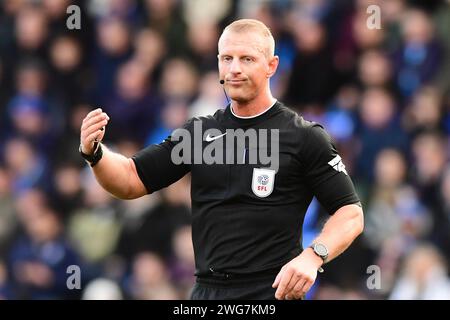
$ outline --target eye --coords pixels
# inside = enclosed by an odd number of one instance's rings
[[[228,62],[232,61],[232,57],[230,56],[223,56],[222,59],[222,61],[227,62]]]
[[[243,57],[243,61],[247,63],[253,62],[255,60],[251,57],[247,56],[245,57]]]

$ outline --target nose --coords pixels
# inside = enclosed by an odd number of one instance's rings
[[[234,74],[238,74],[242,72],[241,71],[239,59],[233,59],[233,60],[230,66],[230,73]]]

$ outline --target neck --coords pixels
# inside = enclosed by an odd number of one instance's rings
[[[262,113],[272,106],[276,101],[274,97],[269,93],[268,94],[260,96],[250,101],[243,102],[241,101],[232,100],[231,107],[235,115],[241,117],[249,117],[257,115]]]

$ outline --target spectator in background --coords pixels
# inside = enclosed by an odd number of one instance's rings
[[[392,69],[391,64],[388,58],[379,50],[374,49],[365,51],[361,56],[359,60],[358,71],[358,78],[361,83],[365,88],[370,87],[383,87],[387,89],[394,88],[391,82],[392,74]]]
[[[185,177],[161,192],[161,199],[153,198],[147,206],[143,208],[144,212],[134,219],[128,218],[128,222],[122,230],[119,242],[117,248],[118,254],[128,259],[142,251],[151,251],[157,254],[162,258],[166,260],[174,255],[172,244],[172,238],[174,233],[177,228],[190,222],[190,200],[189,196],[190,184],[189,178]]]
[[[197,0],[195,1],[184,0],[180,1],[183,18],[186,24],[186,39],[188,48],[186,56],[192,61],[197,71],[202,74],[212,71],[216,71],[217,65],[217,43],[219,36],[219,27],[224,20],[226,20],[228,12],[231,8],[232,4],[230,0],[216,1],[212,2],[207,0]]]
[[[173,285],[171,284],[167,268],[163,261],[158,255],[148,251],[144,251],[136,255],[133,260],[132,268],[132,272],[126,282],[125,287],[130,298],[141,300],[170,300],[179,299],[178,293]]]
[[[192,243],[192,232],[190,224],[186,224],[179,227],[174,231],[172,239],[173,255],[169,260],[168,265],[170,272],[172,281],[179,292],[181,299],[189,299],[193,285],[195,284],[195,266],[194,251]]]
[[[34,97],[44,97],[46,92],[47,86],[47,82],[48,78],[46,66],[42,61],[46,61],[44,60],[37,59],[33,57],[34,58],[28,58],[21,60],[17,66],[17,71],[15,81],[16,92],[18,95],[22,95]]]
[[[360,140],[360,148],[358,153],[357,174],[370,182],[373,178],[374,159],[381,150],[387,147],[397,148],[403,152],[406,151],[408,145],[407,137],[399,125],[398,110],[393,96],[386,90],[379,88],[372,88],[365,91],[361,97],[360,116],[361,121],[359,127],[356,132]]]
[[[215,71],[217,68],[217,43],[219,36],[217,25],[210,21],[203,21],[199,21],[193,22],[189,25],[187,33],[189,44],[192,49],[191,59],[194,63],[198,71],[202,73],[210,71]]]
[[[423,202],[431,209],[433,222],[431,232],[427,240],[435,243],[439,243],[441,248],[445,248],[448,244],[449,226],[449,217],[442,196],[443,187],[445,184],[445,169],[448,162],[448,155],[446,152],[446,142],[440,133],[432,132],[424,132],[415,138],[412,145],[413,155],[413,174],[416,188]]]
[[[17,96],[12,100],[8,106],[10,125],[9,135],[12,136],[19,135],[27,139],[38,151],[49,155],[53,146],[55,137],[51,127],[48,107],[43,100],[38,97]]]
[[[304,110],[306,107],[320,105],[328,101],[336,90],[336,74],[332,62],[330,49],[327,45],[327,36],[325,28],[319,21],[315,20],[311,17],[306,17],[302,16],[295,20],[295,25],[293,29],[294,37],[297,48],[297,55],[295,56],[285,95],[286,104],[288,103],[298,110]]]
[[[69,239],[73,242],[75,248],[87,264],[88,269],[87,273],[95,275],[101,271],[103,262],[114,252],[118,240],[121,227],[119,214],[115,199],[109,196],[93,178],[93,175],[88,171],[84,170],[81,176],[83,197],[82,206],[79,210],[72,213],[67,224],[67,230]]]
[[[414,180],[424,202],[433,209],[438,204],[439,186],[448,156],[446,153],[446,145],[444,139],[440,133],[431,131],[433,132],[425,132],[417,136],[412,143],[413,161],[413,170]]]
[[[447,268],[445,261],[439,251],[435,247],[428,245],[420,245],[411,251],[406,258],[398,279],[389,297],[392,300],[446,300],[450,299],[450,280],[446,272]]]
[[[32,58],[22,61],[17,67],[15,80],[16,94],[8,102],[7,109],[6,126],[0,129],[3,137],[6,138],[19,134],[25,137],[41,152],[50,155],[54,146],[56,135],[62,130],[63,126],[59,117],[59,112],[50,102],[50,97],[48,94],[47,70],[43,62]],[[0,144],[2,139],[0,136]]]
[[[113,95],[115,75],[120,66],[131,57],[132,52],[131,47],[131,42],[130,31],[125,21],[116,17],[103,17],[96,26],[96,33],[98,46],[93,53],[91,65],[93,68],[93,73],[96,77],[92,91],[93,99],[97,105],[106,105],[107,100]]]
[[[427,87],[422,87],[413,94],[411,101],[406,107],[405,111],[403,114],[403,127],[407,130],[410,135],[414,136],[425,131],[444,131],[443,121],[442,100],[440,93],[433,87],[429,86]]]
[[[353,136],[357,126],[356,109],[361,93],[353,84],[340,88],[333,101],[328,105],[324,123],[325,127],[329,130],[331,136],[339,142],[348,142]]]
[[[78,39],[70,35],[63,34],[56,37],[52,42],[49,50],[51,66],[51,83],[55,98],[61,107],[60,113],[67,112],[73,105],[81,100],[86,98],[89,82],[86,81],[87,72],[85,64],[82,45]],[[67,119],[68,115],[63,114],[61,120]]]
[[[58,210],[63,214],[63,222],[67,223],[72,213],[79,210],[83,207],[83,203],[84,195],[82,187],[80,171],[78,163],[65,162],[55,165],[55,168],[53,172],[52,191],[53,203]]]
[[[46,57],[46,49],[49,31],[48,26],[48,21],[46,17],[45,12],[41,7],[28,4],[19,9],[17,13],[15,22],[15,37],[16,41],[15,46],[12,51],[8,53],[11,61],[20,61],[19,59],[27,56],[32,55],[44,61]]]
[[[324,115],[322,123],[331,135],[340,151],[341,156],[346,164],[346,169],[352,176],[355,172],[355,162],[357,155],[355,146],[358,142],[355,134],[358,125],[357,108],[361,93],[357,87],[349,84],[340,88],[332,102],[327,105],[326,111]]]
[[[49,179],[49,163],[47,158],[33,147],[28,141],[23,138],[18,137],[7,140],[4,150],[4,159],[6,167],[12,179],[12,194],[15,196],[31,188],[38,187],[42,188],[47,191],[50,190]]]
[[[160,113],[157,117],[159,121],[155,127],[150,127],[146,140],[146,145],[153,143],[159,143],[164,139],[176,128],[187,119],[189,105],[195,98],[198,88],[198,75],[191,63],[183,59],[175,58],[167,61],[163,67],[160,86],[159,90],[164,104]]]
[[[222,87],[217,85],[217,80],[219,76],[216,71],[211,71],[202,75],[199,86],[199,93],[196,99],[194,100],[189,109],[189,118],[199,116],[213,115],[216,110],[217,110],[217,106],[223,106],[229,103],[223,91]]]
[[[172,132],[186,121],[188,116],[188,107],[184,101],[176,100],[172,100],[162,109],[159,122],[155,128],[151,129],[149,134],[146,140],[145,145],[159,143],[169,136]]]
[[[143,24],[144,27],[149,27],[157,31],[166,42],[168,50],[168,54],[171,56],[186,56],[189,50],[187,43],[186,30],[187,28],[186,23],[181,13],[180,2],[173,0],[144,0],[144,7],[145,21]]]
[[[180,100],[189,103],[195,98],[198,87],[198,75],[193,65],[187,60],[179,58],[175,58],[167,61],[164,67],[161,79],[161,85],[160,90],[164,100],[167,102],[173,100]]]
[[[66,282],[67,278],[67,267],[71,265],[80,265],[80,261],[77,255],[69,245],[63,235],[63,226],[57,212],[49,206],[45,194],[38,190],[31,190],[22,194],[18,200],[17,212],[25,233],[14,242],[10,251],[8,263],[14,285],[14,298],[19,299],[65,299],[77,297],[77,290],[68,290]]]
[[[430,229],[430,217],[428,212],[407,180],[407,169],[405,159],[400,152],[394,149],[384,149],[378,154],[375,164],[375,179],[373,189],[371,191],[372,197],[369,204],[367,218],[367,228],[365,235],[371,247],[379,249],[389,238],[400,237],[404,237],[405,241],[402,242],[405,248],[408,246],[407,241],[423,238]]]
[[[367,211],[365,239],[376,254],[374,263],[379,266],[383,271],[380,294],[387,294],[392,287],[396,276],[400,259],[413,247],[420,241],[426,238],[431,230],[432,217],[428,209],[422,202],[419,196],[407,180],[407,168],[405,159],[399,151],[392,149],[385,149],[378,154],[375,165],[375,180],[371,192],[371,197]]]
[[[429,16],[424,11],[417,9],[411,9],[404,14],[402,21],[402,42],[400,46],[394,54],[393,63],[395,70],[397,87],[402,97],[407,101],[415,91],[419,89],[422,85],[430,83],[436,75],[440,64],[442,60],[442,44],[435,38],[435,31]]]
[[[48,28],[50,36],[52,39],[56,34],[67,31],[66,23],[67,15],[67,9],[71,4],[71,0],[41,0],[42,7],[45,13],[48,24]],[[82,3],[79,1],[78,5],[82,7]]]
[[[137,62],[143,70],[145,70],[150,76],[151,81],[157,81],[158,76],[161,71],[161,66],[160,65],[164,59],[164,57],[167,53],[166,43],[160,34],[159,34],[154,30],[149,28],[145,28],[138,31],[134,38],[134,51],[133,60]]]
[[[393,0],[389,1],[378,1],[381,8],[381,12],[383,13],[383,28],[385,31],[385,51],[390,54],[396,50],[401,39],[401,27],[402,17],[404,12],[408,10],[408,5],[406,0]]]
[[[378,28],[367,28],[367,17],[368,19],[367,10],[368,6],[373,3],[371,1],[365,0],[356,0],[356,9],[352,18],[351,25],[351,34],[354,42],[353,46],[355,51],[360,53],[366,50],[380,48],[384,43],[386,34],[385,33],[384,28],[376,29]]]
[[[107,100],[103,108],[116,119],[111,123],[110,134],[110,138],[114,143],[122,139],[130,139],[143,145],[149,129],[154,128],[162,106],[162,102],[155,89],[150,82],[148,72],[140,66],[137,61],[132,60],[120,66],[116,75],[116,81],[114,93]]]

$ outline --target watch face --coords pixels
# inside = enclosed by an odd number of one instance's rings
[[[326,247],[324,245],[320,244],[315,244],[314,246],[314,250],[316,251],[318,255],[323,256],[323,257],[328,255],[328,251]]]

